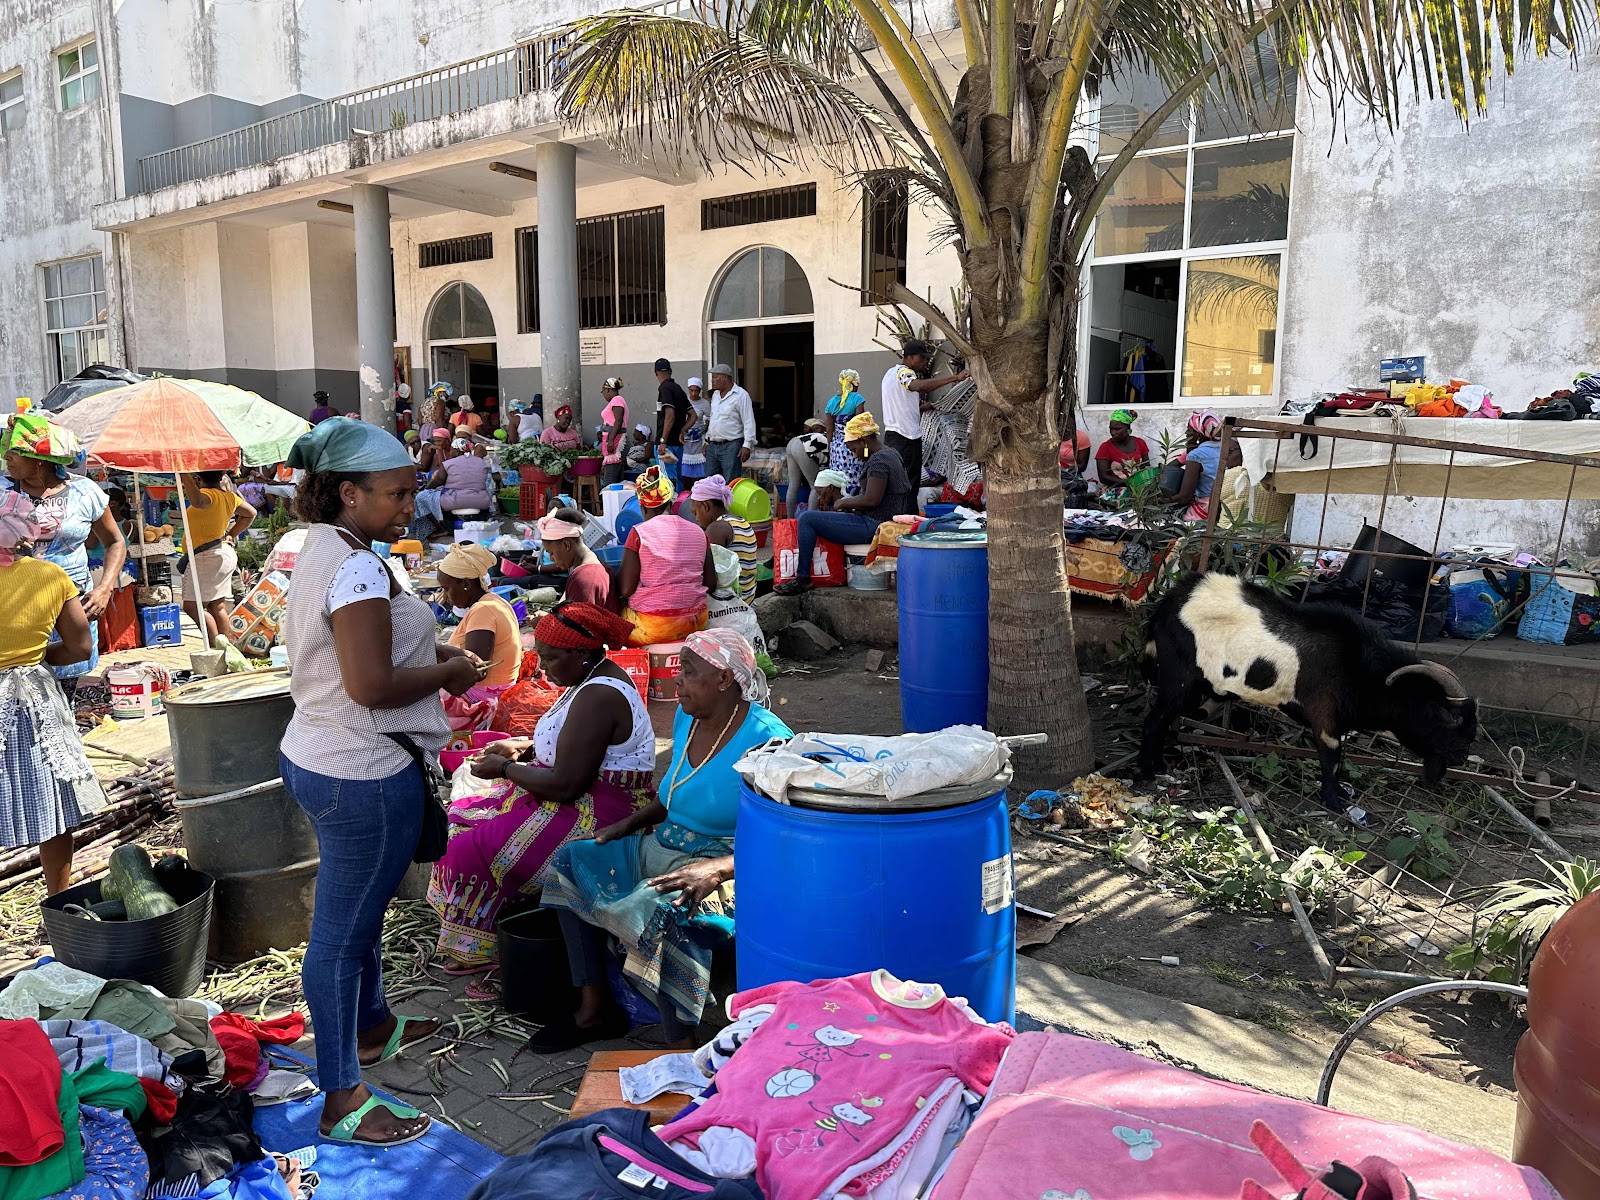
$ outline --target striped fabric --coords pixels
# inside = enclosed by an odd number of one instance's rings
[[[757,584],[758,546],[755,532],[750,523],[742,518],[728,514],[722,518],[733,530],[731,547],[739,558],[740,571],[736,589],[741,599],[748,603],[754,602]]]

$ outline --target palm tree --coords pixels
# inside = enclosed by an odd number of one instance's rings
[[[733,162],[785,168],[813,157],[846,173],[895,166],[944,211],[965,282],[963,307],[944,311],[900,285],[888,297],[934,327],[968,361],[980,395],[969,450],[985,469],[990,577],[990,726],[1001,733],[1047,732],[1050,744],[1019,764],[1030,781],[1060,784],[1093,763],[1090,725],[1076,670],[1063,548],[1057,448],[1072,413],[1082,258],[1092,223],[1116,181],[1164,122],[1208,98],[1249,114],[1268,111],[1279,97],[1274,61],[1297,70],[1354,111],[1391,124],[1406,100],[1447,94],[1463,117],[1486,107],[1488,80],[1527,54],[1588,51],[1595,37],[1595,0],[954,0],[962,62],[926,30],[914,31],[892,0],[682,0],[684,16],[649,9],[612,12],[577,21],[560,90],[564,113],[633,155],[685,165]],[[1161,80],[1168,97],[1131,135],[1115,158],[1098,165],[1071,139],[1084,105],[1107,79],[1134,69]]]

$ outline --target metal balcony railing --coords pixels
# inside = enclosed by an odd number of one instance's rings
[[[258,165],[365,134],[378,133],[534,93],[553,91],[565,70],[572,26],[562,25],[509,48],[319,102],[212,137],[138,159],[139,189],[141,193]],[[662,13],[708,21],[718,20],[717,0],[666,0],[642,7]]]

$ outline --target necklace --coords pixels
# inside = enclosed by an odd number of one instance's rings
[[[663,806],[670,810],[673,796],[678,788],[691,780],[706,764],[718,754],[723,747],[738,714],[741,704],[736,702],[725,725],[717,736],[709,753],[706,754],[699,765],[693,767],[687,776],[678,778],[683,766],[688,759],[693,738],[700,725],[699,719],[695,719],[686,738],[683,752],[674,765],[672,776],[668,781]]]

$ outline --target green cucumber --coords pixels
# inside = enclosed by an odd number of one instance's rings
[[[178,905],[159,883],[148,854],[142,847],[131,844],[118,847],[110,856],[108,863],[108,880],[102,887],[102,897],[121,900],[126,905],[126,919],[130,921],[145,920],[175,911]]]

